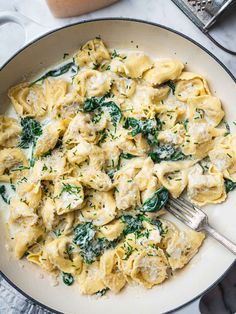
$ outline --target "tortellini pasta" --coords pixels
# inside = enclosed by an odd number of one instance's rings
[[[111,192],[103,192],[95,191],[97,192],[89,191],[86,200],[87,202],[85,206],[81,211],[81,214],[83,218],[89,221],[92,221],[95,226],[101,226],[105,225],[110,222],[115,218],[116,214],[116,203],[114,198]]]
[[[50,262],[62,271],[66,273],[78,274],[81,272],[82,268],[82,260],[79,254],[76,254],[75,251],[70,248],[70,239],[67,237],[63,236],[50,242],[45,245],[45,254],[48,258]]]
[[[217,126],[222,120],[224,116],[224,113],[221,107],[221,103],[219,99],[217,97],[206,95],[203,96],[195,97],[188,98],[188,102],[187,100],[188,105],[187,118],[191,121],[195,120],[203,122],[204,121],[208,122],[211,126]]]
[[[182,73],[179,77],[176,85],[175,94],[178,99],[182,101],[187,101],[188,99],[189,98],[197,96],[209,95],[211,94],[209,88],[205,79],[201,75],[190,72],[182,72]]]
[[[26,228],[21,231],[17,232],[14,239],[15,243],[15,246],[14,251],[16,258],[20,259],[30,247],[36,243],[44,235],[42,230],[43,229],[36,225],[31,225],[33,226],[27,226]]]
[[[75,57],[75,61],[76,61],[78,65],[82,67],[87,65],[100,63],[104,60],[108,60],[110,59],[110,55],[103,42],[99,39],[95,39],[87,42],[76,55]]]
[[[67,64],[64,59],[62,66],[58,66],[31,82],[23,82],[9,89],[9,96],[17,117],[0,116],[0,194],[9,213],[7,228],[16,259],[25,258],[55,276],[59,276],[66,285],[77,283],[82,294],[93,295],[103,295],[109,290],[117,294],[128,284],[137,284],[149,289],[163,282],[189,262],[199,250],[205,237],[203,233],[187,230],[178,227],[166,217],[165,204],[169,197],[178,198],[185,190],[190,203],[201,206],[223,202],[227,195],[227,182],[236,182],[236,137],[230,134],[229,126],[221,124],[224,114],[221,102],[216,96],[212,96],[206,79],[199,74],[184,71],[184,63],[174,59],[159,58],[155,60],[141,51],[109,50],[100,38],[86,42]]]
[[[30,116],[39,117],[43,116],[47,113],[48,107],[48,106],[44,91],[42,86],[37,84],[31,86],[27,83],[23,83],[13,87],[9,90],[9,96],[16,111],[20,116]]]
[[[60,122],[52,122],[46,125],[43,130],[42,135],[38,138],[34,152],[34,155],[37,157],[44,155],[44,154],[53,149],[56,145],[59,139],[60,134],[63,132],[64,127],[63,122],[58,121]]]
[[[1,150],[0,157],[0,181],[4,181],[7,182],[14,181],[16,180],[18,176],[22,175],[22,170],[28,166],[28,162],[26,157],[22,150],[18,148],[7,148],[9,149],[5,149]]]
[[[202,169],[200,165],[196,165],[190,170],[188,180],[189,181],[188,186],[188,193],[189,197],[194,204],[201,206],[205,205],[209,203],[219,203],[226,199],[226,194],[224,185],[223,174],[218,172],[211,171],[209,168],[209,173],[204,174]]]
[[[17,145],[21,131],[21,127],[17,121],[16,119],[0,115],[0,147],[6,147],[6,148],[10,147],[14,147]]]
[[[42,158],[36,161],[32,169],[32,179],[33,181],[37,181],[38,179],[43,180],[52,180],[57,178],[58,177],[63,175],[66,171],[65,167],[66,165],[66,160],[62,153],[55,151],[50,155]]]
[[[118,265],[118,257],[116,253],[116,250],[108,250],[101,256],[100,265],[102,280],[106,286],[107,287],[113,292],[117,293],[118,292],[125,286],[126,282],[126,280],[124,274],[119,270]]]
[[[89,70],[82,72],[75,77],[73,83],[77,92],[81,96],[93,97],[94,96],[101,96],[107,93],[110,89],[111,82],[110,81],[109,77],[107,77],[106,73],[102,73],[96,70]]]
[[[152,62],[150,58],[148,56],[141,53],[132,53],[126,57],[120,58],[118,55],[118,58],[113,59],[111,63],[111,71],[117,72],[124,73],[129,77],[133,78],[137,78],[141,77],[143,73],[152,67]]]
[[[168,261],[171,268],[173,270],[179,269],[185,266],[189,261],[197,252],[204,238],[204,234],[202,233],[197,233],[197,232],[190,230],[192,231],[185,232],[181,231],[179,234],[168,241],[166,252],[168,253]]]
[[[38,217],[34,208],[29,206],[24,202],[18,199],[14,199],[11,201],[10,216],[10,222],[12,223],[16,223],[20,224],[24,226],[28,226],[33,225],[37,222],[38,218]]]
[[[70,212],[81,208],[83,203],[84,197],[83,187],[82,186],[80,182],[74,178],[67,178],[69,179],[64,179],[56,182],[54,192],[54,196],[57,210],[57,214],[61,215],[62,214]]]
[[[90,265],[83,265],[83,268],[81,273],[77,278],[80,288],[80,292],[83,294],[91,295],[96,293],[99,291],[101,291],[106,288],[106,286],[102,279],[102,271],[101,271],[99,262],[95,262]]]
[[[154,67],[146,72],[144,76],[144,79],[148,82],[154,86],[159,85],[169,80],[176,80],[180,75],[184,67],[184,66],[181,62],[177,60],[167,59],[160,59],[154,63]]]
[[[190,161],[181,161],[175,162],[169,161],[163,162],[159,164],[156,164],[154,169],[158,178],[163,186],[167,188],[169,190],[173,197],[177,198],[183,191],[187,185],[188,183],[188,173],[190,169],[191,165],[192,165],[197,161],[192,161],[188,160]]]

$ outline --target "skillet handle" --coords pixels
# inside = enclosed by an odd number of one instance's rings
[[[45,27],[25,16],[17,12],[9,11],[1,11],[0,14],[0,25],[11,22],[14,23],[18,24],[24,29],[25,35],[25,40],[23,44],[24,45],[31,41],[37,37],[49,31],[49,28]]]

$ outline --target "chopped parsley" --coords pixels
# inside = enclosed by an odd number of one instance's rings
[[[196,108],[194,118],[195,120],[199,119],[203,119],[205,114],[204,110],[200,108]]]
[[[62,235],[60,234],[62,234],[60,229],[56,229],[58,230],[54,230],[53,232],[57,238],[58,237]]]
[[[111,55],[111,59],[118,58],[122,60],[124,60],[128,57],[125,56],[122,56],[118,53],[116,52],[118,51],[114,50]]]
[[[61,191],[60,195],[64,192],[66,192],[70,194],[76,194],[80,193],[81,189],[80,187],[74,185],[63,183],[62,182],[63,186],[63,187]]]

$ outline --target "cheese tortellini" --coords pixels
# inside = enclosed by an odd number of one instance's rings
[[[77,283],[82,294],[102,295],[109,290],[117,294],[128,284],[137,284],[149,289],[167,280],[171,274],[182,268],[197,254],[205,237],[203,233],[182,229],[163,217],[165,210],[164,206],[169,196],[177,198],[185,191],[189,200],[197,206],[220,203],[226,199],[228,191],[227,184],[236,182],[236,137],[230,134],[229,128],[221,124],[224,114],[221,102],[216,96],[212,96],[206,80],[202,75],[184,70],[184,64],[177,59],[165,58],[153,59],[142,51],[109,50],[100,38],[87,41],[67,64],[69,57],[60,65],[31,82],[25,82],[10,88],[8,95],[16,113],[16,117],[0,116],[0,192],[9,212],[7,225],[11,244],[16,258],[26,258],[54,276],[59,276],[66,285]]]
[[[6,148],[10,147],[14,147],[18,144],[19,136],[21,133],[21,127],[17,121],[16,119],[1,115],[0,116],[0,147],[6,147]]]

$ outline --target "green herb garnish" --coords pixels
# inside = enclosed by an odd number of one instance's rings
[[[195,113],[194,119],[196,120],[197,119],[203,119],[205,114],[204,110],[200,108],[196,108]]]
[[[61,191],[60,196],[63,192],[67,192],[69,194],[76,194],[80,193],[81,189],[80,187],[74,185],[62,183],[63,185],[63,187]]]
[[[118,53],[116,52],[118,51],[114,50],[111,55],[111,59],[118,58],[122,59],[120,60],[124,60],[128,57],[125,56],[122,56]]]
[[[58,230],[54,230],[53,232],[57,238],[58,237],[62,235],[60,234],[62,234],[60,229],[56,229]]]
[[[188,131],[188,126],[189,120],[187,119],[183,121],[183,125],[186,131]]]
[[[119,157],[118,162],[116,167],[110,170],[109,170],[107,174],[108,174],[110,178],[114,178],[113,177],[115,173],[116,172],[120,169],[122,157],[124,159],[128,159],[126,160],[138,157],[129,153],[121,153]]]

